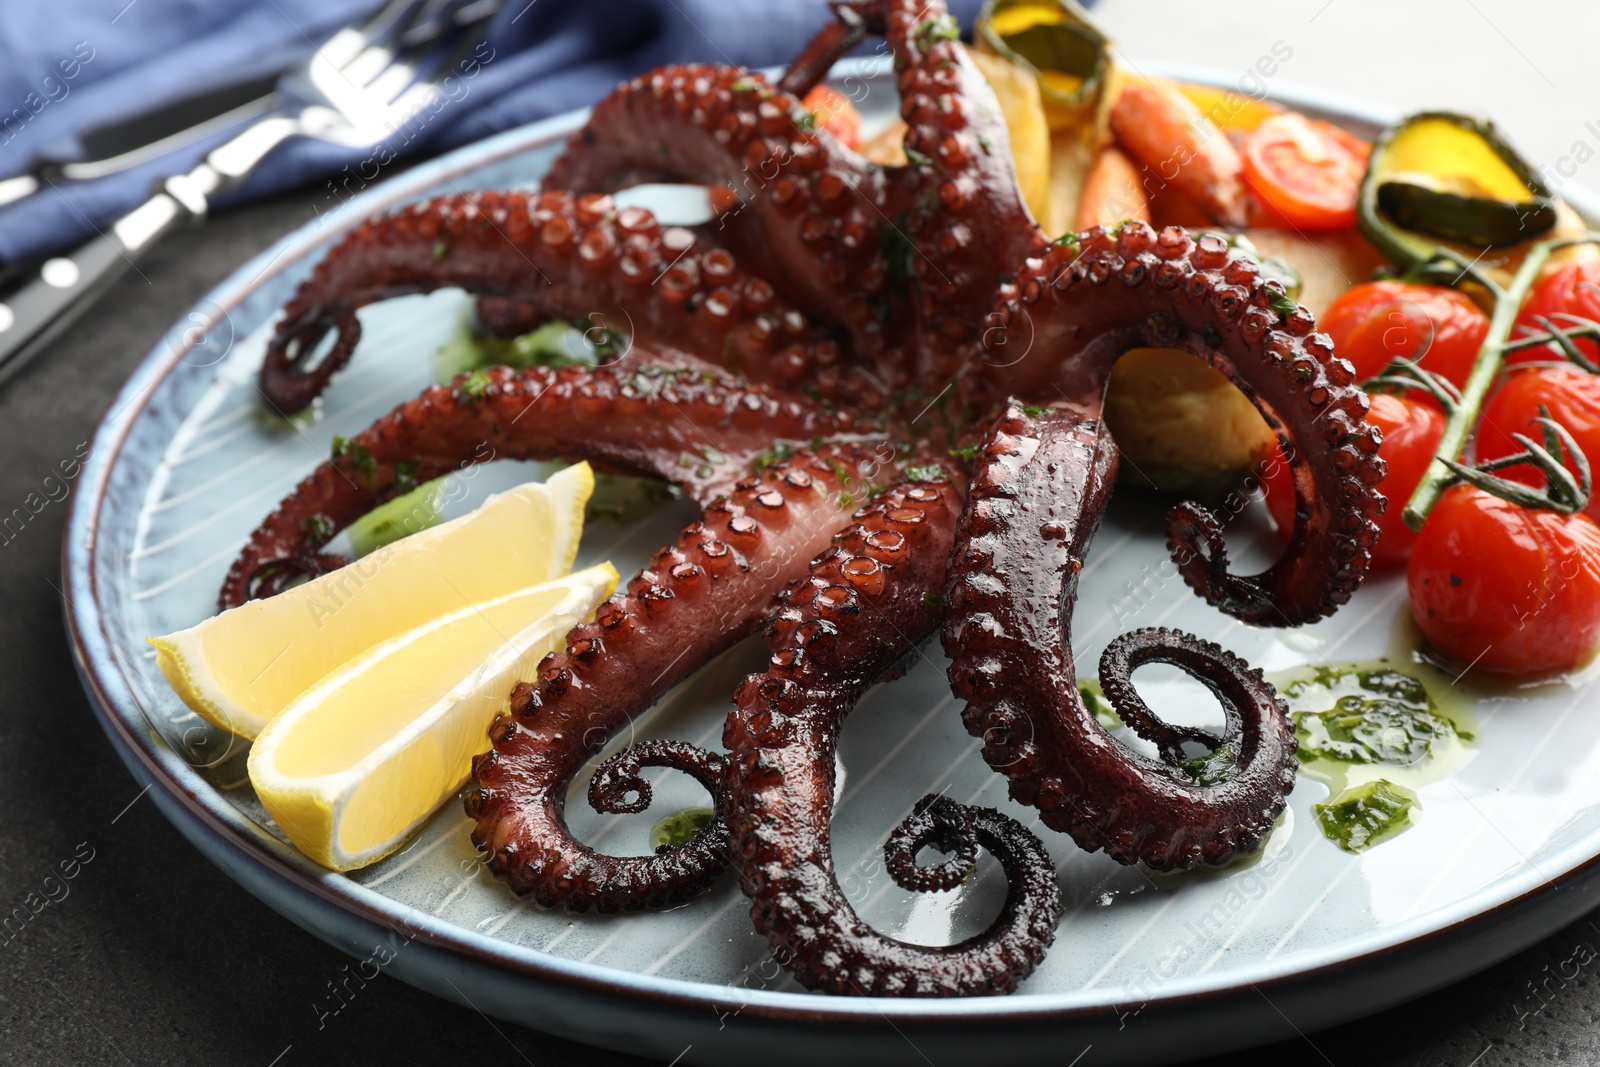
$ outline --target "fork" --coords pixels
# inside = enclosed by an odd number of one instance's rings
[[[203,222],[213,197],[241,185],[274,148],[295,137],[312,137],[350,148],[376,147],[441,95],[443,83],[503,4],[503,0],[391,0],[364,24],[339,30],[278,83],[279,106],[215,149],[191,171],[163,180],[144,204],[123,216],[70,255],[46,260],[36,277],[0,301],[0,381],[7,377],[43,348],[161,238],[184,224]]]

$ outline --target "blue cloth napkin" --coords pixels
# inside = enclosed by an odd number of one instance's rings
[[[53,0],[0,3],[0,178],[25,171],[36,153],[71,148],[77,132],[255,73],[270,72],[304,56],[342,26],[358,22],[379,5],[374,0]],[[706,61],[757,67],[783,65],[831,15],[820,0],[508,0],[473,63],[430,114],[399,130],[387,146],[400,160],[432,154],[514,127],[593,103],[625,78],[669,62]],[[142,202],[159,179],[186,171],[237,129],[117,175],[86,182],[62,182],[0,211],[0,260],[12,261],[73,246]],[[279,146],[243,186],[214,204],[221,207],[338,177],[348,165],[370,173],[382,155],[301,138]],[[968,28],[979,0],[955,0],[950,6]]]

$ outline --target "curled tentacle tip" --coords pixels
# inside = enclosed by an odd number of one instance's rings
[[[281,324],[268,345],[259,376],[260,391],[264,402],[282,415],[293,415],[308,407],[325,388],[332,376],[348,362],[361,338],[361,326],[353,308],[342,305],[312,307],[302,314]],[[331,349],[313,364],[313,356],[329,330],[337,330],[337,336]]]
[[[921,799],[911,814],[897,826],[885,843],[884,852],[887,869],[897,884],[906,889],[916,891],[942,891],[957,888],[975,869],[979,844],[965,807],[935,793]],[[931,866],[918,865],[918,852],[930,845],[950,855],[946,860]]]
[[[232,583],[224,587],[220,607],[225,609],[247,600],[264,599],[283,591],[299,579],[313,579],[340,569],[349,564],[349,559],[335,554],[310,552],[292,554],[261,563],[244,577],[237,602],[232,597]]]

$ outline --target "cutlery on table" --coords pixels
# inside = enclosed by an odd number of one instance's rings
[[[393,135],[399,125],[438,98],[445,78],[503,5],[503,0],[392,0],[363,25],[341,29],[317,48],[309,59],[279,79],[270,95],[277,104],[188,172],[165,179],[144,204],[116,220],[75,251],[45,261],[34,278],[0,298],[0,381],[38,352],[159,239],[183,224],[204,220],[211,198],[243,183],[274,148],[294,137],[311,137],[351,148],[374,147]]]

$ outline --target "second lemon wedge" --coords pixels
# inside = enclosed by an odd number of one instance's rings
[[[299,696],[259,734],[248,758],[249,774],[261,801],[289,838],[310,857],[337,871],[366,866],[392,851],[467,779],[472,756],[490,747],[485,732],[496,715],[503,711],[514,682],[531,678],[541,657],[560,646],[570,628],[587,617],[615,586],[618,573],[607,563],[492,601],[456,610],[355,657]]]
[[[560,470],[543,483],[528,483],[497,495],[469,514],[396,541],[345,567],[271,597],[228,610],[189,629],[149,640],[157,650],[159,667],[181,699],[208,723],[248,739],[256,737],[274,715],[332,670],[371,647],[470,604],[484,603],[567,574],[576,554],[595,477],[586,463]]]

